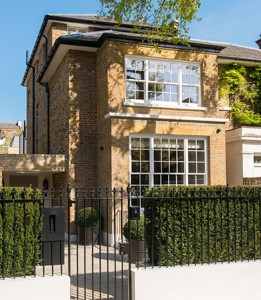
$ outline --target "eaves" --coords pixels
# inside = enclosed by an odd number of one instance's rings
[[[69,36],[63,37],[59,37],[56,41],[48,57],[46,62],[41,71],[37,80],[38,82],[42,82],[47,83],[51,76],[51,75],[45,76],[48,69],[52,68],[52,71],[50,73],[56,69],[61,61],[68,50],[77,50],[94,52],[98,49],[107,41],[119,42],[123,42],[131,44],[138,44],[147,45],[153,46],[153,44],[148,42],[140,36],[129,35],[109,32],[105,32],[98,38],[89,39],[79,38],[81,37],[75,38]],[[218,53],[224,48],[219,46],[212,46],[195,44],[189,45],[176,45],[169,43],[163,43],[159,42],[159,47],[174,49],[179,49],[183,51],[192,51],[205,52]],[[51,62],[55,61],[54,66]]]

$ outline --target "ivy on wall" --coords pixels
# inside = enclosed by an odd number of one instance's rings
[[[232,116],[234,120],[235,126],[261,126],[261,65],[258,66],[249,70],[244,67],[234,63],[230,65],[228,69],[224,70],[220,76],[219,81],[219,91],[221,99],[227,99],[232,107]]]

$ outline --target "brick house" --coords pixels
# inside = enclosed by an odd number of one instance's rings
[[[45,15],[22,82],[27,89],[27,153],[32,154],[65,155],[65,172],[55,172],[52,179],[55,187],[70,181],[72,186],[117,187],[125,187],[128,183],[140,190],[145,186],[174,185],[213,185],[226,184],[226,149],[225,132],[231,128],[228,103],[218,98],[218,74],[226,65],[236,61],[251,67],[261,62],[261,50],[248,48],[230,44],[190,39],[189,46],[169,44],[159,44],[160,52],[154,46],[142,40],[141,36],[132,32],[132,24],[127,22],[116,28],[114,22],[91,15]]]

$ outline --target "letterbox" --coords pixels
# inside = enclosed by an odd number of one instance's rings
[[[41,209],[42,219],[43,223],[41,236],[42,246],[42,255],[43,265],[57,265],[64,264],[64,207],[43,207]]]

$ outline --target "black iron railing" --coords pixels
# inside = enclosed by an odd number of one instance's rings
[[[95,299],[99,298],[131,299],[131,269],[138,268],[206,264],[254,260],[261,259],[261,187],[224,187],[180,188],[158,188],[145,191],[142,197],[130,189],[79,189],[68,186],[65,191],[61,189],[45,191],[6,188],[0,191],[0,278],[32,275],[37,276],[70,274],[73,296],[77,299]],[[131,205],[135,203],[141,203],[141,207]]]

